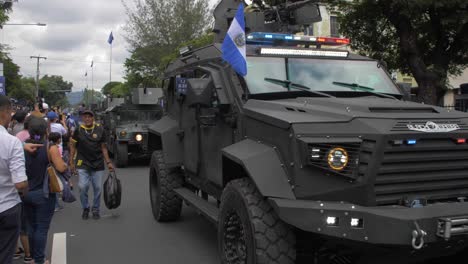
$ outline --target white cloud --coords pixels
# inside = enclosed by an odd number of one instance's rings
[[[30,56],[42,55],[49,59],[40,61],[40,69],[41,75],[62,75],[65,80],[73,83],[73,90],[82,90],[87,86],[92,87],[90,62],[94,59],[94,80],[93,85],[95,90],[100,90],[109,80],[110,47],[107,41],[110,31],[113,31],[114,38],[113,49],[112,81],[123,81],[124,71],[123,63],[130,55],[128,51],[128,45],[123,37],[124,33],[123,28],[127,18],[121,0],[20,0],[15,3],[8,23],[46,23],[47,27],[27,26],[6,26],[0,32],[0,41],[13,49],[10,51],[13,61],[21,67],[20,72],[25,76],[36,77],[36,60],[30,59]],[[211,7],[220,0],[209,0]],[[84,77],[85,72],[88,72],[88,78]],[[133,0],[123,0],[128,2]]]
[[[100,90],[109,80],[110,46],[107,42],[110,31],[114,33],[113,52],[112,81],[123,81],[124,69],[123,64],[126,58],[130,56],[127,50],[128,46],[123,37],[124,33],[122,29],[126,19],[125,10],[120,0],[96,0],[92,1],[72,0],[19,0],[14,6],[8,23],[46,23],[47,27],[25,26],[6,26],[0,32],[0,40],[12,48],[10,52],[14,62],[20,66],[21,73],[27,76],[36,76],[36,60],[30,59],[30,56],[42,55],[49,59],[40,61],[41,76],[46,75],[60,75],[74,84],[74,90],[81,90],[87,86],[91,89],[91,73],[90,62],[94,59],[94,90]],[[83,75],[88,71],[88,82]]]

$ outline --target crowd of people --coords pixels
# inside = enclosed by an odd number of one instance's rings
[[[60,202],[60,193],[52,192],[48,185],[50,174],[49,168],[53,167],[55,171],[61,174],[71,187],[73,186],[71,179],[74,174],[78,175],[78,184],[82,209],[81,218],[87,220],[91,211],[93,219],[99,219],[101,198],[102,182],[105,167],[112,172],[114,168],[105,145],[106,131],[94,119],[94,113],[83,105],[78,110],[79,115],[75,117],[57,107],[50,108],[37,103],[32,110],[14,108],[7,96],[0,96],[0,263],[10,264],[15,259],[23,258],[24,263],[33,263],[37,264],[48,263],[45,250],[46,249],[48,232],[54,213],[64,208]],[[88,199],[88,190],[91,184],[93,188],[93,202],[91,208]]]

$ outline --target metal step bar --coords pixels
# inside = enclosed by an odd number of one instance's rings
[[[179,189],[174,189],[175,193],[185,201],[189,205],[193,207],[200,213],[207,217],[212,223],[217,224],[218,222],[219,208],[218,210],[217,206],[202,198],[192,191],[186,188],[177,188]]]

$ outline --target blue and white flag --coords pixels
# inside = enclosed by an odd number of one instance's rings
[[[112,43],[114,39],[112,31],[111,32],[108,38],[108,43],[111,44],[112,44]]]
[[[247,75],[246,48],[245,26],[244,11],[244,7],[242,3],[238,7],[236,14],[234,18],[223,42],[222,47],[223,59],[230,64],[236,72],[242,76]]]

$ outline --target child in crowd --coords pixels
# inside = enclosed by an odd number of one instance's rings
[[[62,157],[63,155],[63,149],[61,147],[62,137],[60,133],[56,132],[51,132],[48,137],[50,144],[52,144],[58,146],[59,152]]]
[[[60,155],[63,157],[63,149],[60,147],[62,142],[62,137],[60,133],[56,132],[51,132],[48,137],[51,146],[52,144],[58,146]],[[71,173],[69,169],[67,169],[63,174],[65,177],[69,182],[71,188],[73,191],[73,185],[70,179],[71,177]]]

